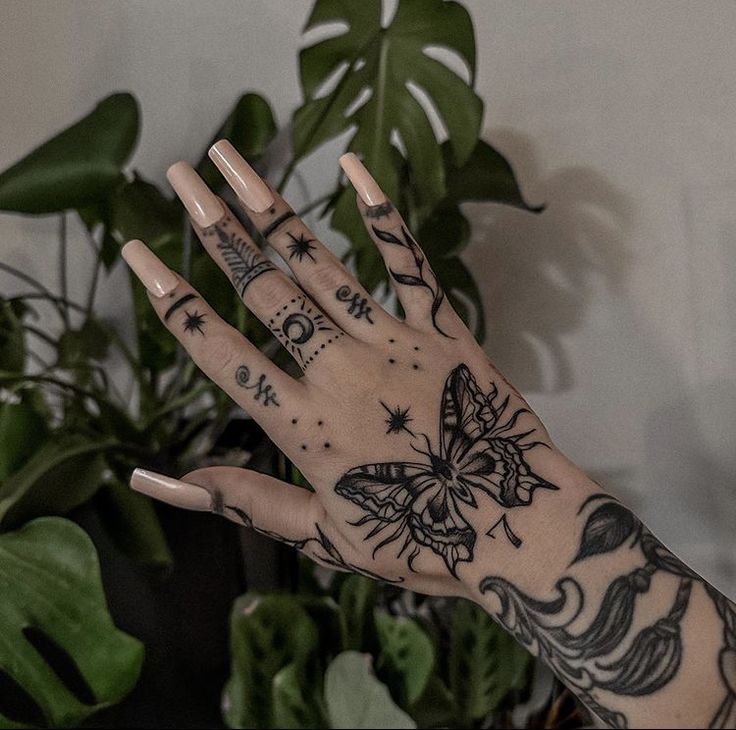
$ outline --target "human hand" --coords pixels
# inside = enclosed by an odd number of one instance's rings
[[[424,255],[394,207],[354,155],[344,155],[340,163],[357,191],[357,204],[368,231],[382,255],[405,314],[404,322],[388,314],[293,212],[286,202],[259,178],[228,142],[220,141],[209,154],[236,193],[245,212],[263,238],[289,265],[294,281],[267,259],[225,205],[184,161],[171,167],[167,176],[191,216],[194,229],[210,255],[230,279],[247,307],[270,329],[304,372],[299,380],[287,375],[213,311],[189,284],[165,266],[140,240],[123,247],[123,256],[147,288],[153,308],[203,371],[244,408],[306,477],[315,492],[245,469],[218,467],[197,470],[178,480],[137,469],[130,482],[135,489],[178,506],[215,512],[293,545],[321,564],[378,577],[427,594],[470,594],[468,567],[480,554],[501,575],[521,541],[514,516],[558,489],[541,474],[551,454],[558,454],[542,425],[523,398],[494,367],[450,305]]]

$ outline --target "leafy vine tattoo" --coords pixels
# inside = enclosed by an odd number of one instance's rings
[[[233,219],[229,212],[223,220],[204,230],[203,234],[208,237],[214,236],[218,239],[217,246],[228,268],[233,285],[242,299],[248,286],[259,276],[269,271],[275,271],[276,267],[266,258],[253,242],[239,235],[233,228]]]
[[[304,296],[298,296],[280,308],[273,317],[269,319],[268,325],[271,330],[298,362],[304,371],[326,347],[341,337],[344,333],[333,326],[323,313],[308,303]]]
[[[368,298],[361,296],[359,292],[353,292],[349,286],[343,285],[337,289],[335,296],[338,301],[348,303],[347,313],[357,319],[365,318],[371,324],[375,324],[371,316],[372,308],[368,303]]]
[[[557,490],[555,486],[533,472],[524,457],[524,452],[544,443],[526,440],[536,429],[512,433],[520,417],[530,411],[524,407],[509,414],[509,396],[502,400],[494,383],[489,393],[483,393],[467,366],[462,363],[452,371],[446,381],[440,404],[439,442],[435,450],[426,434],[420,434],[425,449],[412,444],[413,450],[426,458],[424,462],[396,462],[367,464],[351,469],[338,480],[334,491],[362,508],[365,514],[351,525],[372,527],[365,540],[378,536],[382,538],[373,550],[373,554],[391,543],[399,543],[398,558],[408,551],[409,570],[423,547],[427,547],[442,558],[451,574],[457,578],[458,562],[472,562],[476,533],[463,514],[464,507],[477,508],[476,493],[486,494],[502,507],[511,508],[531,504],[533,492],[538,488]]]
[[[262,401],[263,406],[267,407],[271,405],[279,407],[280,403],[278,402],[277,395],[273,388],[272,384],[266,382],[266,377],[265,373],[260,375],[257,380],[252,381],[250,369],[246,365],[242,365],[237,368],[235,375],[236,384],[247,390],[254,390],[253,399],[258,402]]]
[[[403,285],[425,287],[432,296],[432,301],[430,313],[432,322],[435,330],[447,338],[454,339],[453,337],[442,330],[437,322],[437,315],[445,296],[437,278],[431,268],[427,265],[426,258],[420,247],[406,228],[402,224],[400,237],[390,232],[371,225],[374,234],[382,241],[407,249],[412,255],[416,269],[416,273],[401,273],[389,268],[389,272],[395,281]]]
[[[404,578],[400,576],[395,579],[387,578],[371,571],[355,565],[346,560],[338,549],[324,532],[318,523],[314,524],[316,536],[311,536],[300,539],[289,539],[275,532],[255,526],[251,517],[241,508],[225,504],[221,494],[217,493],[214,497],[214,504],[213,511],[226,517],[226,511],[232,512],[243,526],[253,529],[266,536],[279,541],[307,554],[315,560],[329,567],[339,570],[358,573],[370,578],[396,584],[404,582]]]
[[[616,728],[627,728],[630,724],[625,714],[605,707],[600,692],[633,697],[650,695],[667,685],[676,676],[682,661],[681,623],[687,611],[693,586],[700,583],[711,597],[724,623],[724,646],[719,656],[720,670],[726,689],[726,696],[709,727],[732,727],[736,716],[736,607],[683,564],[626,508],[606,494],[596,494],[586,500],[580,508],[581,512],[602,501],[587,517],[574,564],[626,546],[631,549],[638,547],[646,561],[644,565],[613,580],[605,592],[595,616],[585,628],[573,630],[586,604],[586,593],[577,579],[567,576],[557,582],[554,595],[549,601],[531,597],[502,577],[488,576],[478,586],[481,593],[494,592],[502,604],[498,619],[528,649],[537,653],[601,720]],[[648,592],[653,577],[660,571],[678,577],[678,586],[669,610],[630,638],[638,598]]]

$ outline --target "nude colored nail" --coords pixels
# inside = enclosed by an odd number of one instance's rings
[[[223,139],[215,143],[209,150],[209,156],[220,171],[243,204],[254,212],[263,212],[273,204],[273,196],[269,188],[259,176],[228,140]]]
[[[215,223],[223,217],[224,210],[218,198],[189,164],[182,160],[170,166],[166,174],[168,180],[196,224],[203,228],[207,227]]]
[[[178,286],[179,280],[176,274],[172,271],[140,240],[135,239],[126,243],[121,250],[122,256],[147,290],[154,296],[158,298],[164,297],[171,292]]]
[[[386,202],[387,198],[367,169],[356,155],[352,151],[342,155],[339,159],[339,163],[363,202],[367,205],[372,207]]]
[[[131,476],[130,485],[136,491],[175,506],[198,511],[212,511],[212,499],[208,491],[201,487],[154,472],[136,468]]]

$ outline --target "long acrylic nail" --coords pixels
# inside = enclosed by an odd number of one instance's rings
[[[363,202],[368,206],[375,206],[386,202],[387,198],[375,180],[357,156],[353,152],[349,152],[342,155],[339,160],[340,165]]]
[[[228,183],[245,206],[254,212],[260,213],[269,208],[274,202],[272,192],[259,176],[228,140],[220,140],[210,148],[209,155]]]
[[[133,489],[151,497],[175,506],[198,511],[212,511],[212,499],[209,493],[201,487],[154,472],[141,469],[135,469],[131,477],[130,484]]]
[[[142,241],[135,239],[124,244],[121,252],[124,259],[148,291],[154,296],[158,298],[164,297],[175,289],[179,282],[177,275],[168,268]]]
[[[224,210],[220,201],[196,172],[189,164],[183,161],[179,161],[171,166],[166,173],[168,180],[196,224],[203,229],[215,223],[223,217]]]

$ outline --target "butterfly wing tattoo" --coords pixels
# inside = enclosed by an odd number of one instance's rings
[[[477,509],[476,491],[488,495],[502,507],[530,505],[535,488],[557,488],[534,473],[524,458],[523,451],[542,443],[526,441],[535,429],[514,434],[516,423],[529,410],[524,408],[508,413],[509,397],[499,402],[499,393],[494,384],[489,394],[483,392],[468,368],[462,363],[451,372],[444,386],[440,408],[439,447],[435,452],[428,437],[423,435],[427,450],[411,447],[427,458],[427,463],[409,462],[374,463],[356,467],[343,475],[336,484],[335,491],[361,508],[366,513],[351,525],[372,527],[364,539],[380,537],[372,554],[391,543],[399,543],[398,558],[407,551],[409,569],[423,546],[427,547],[442,558],[452,575],[457,576],[457,563],[472,561],[477,534],[463,513],[464,506]]]

